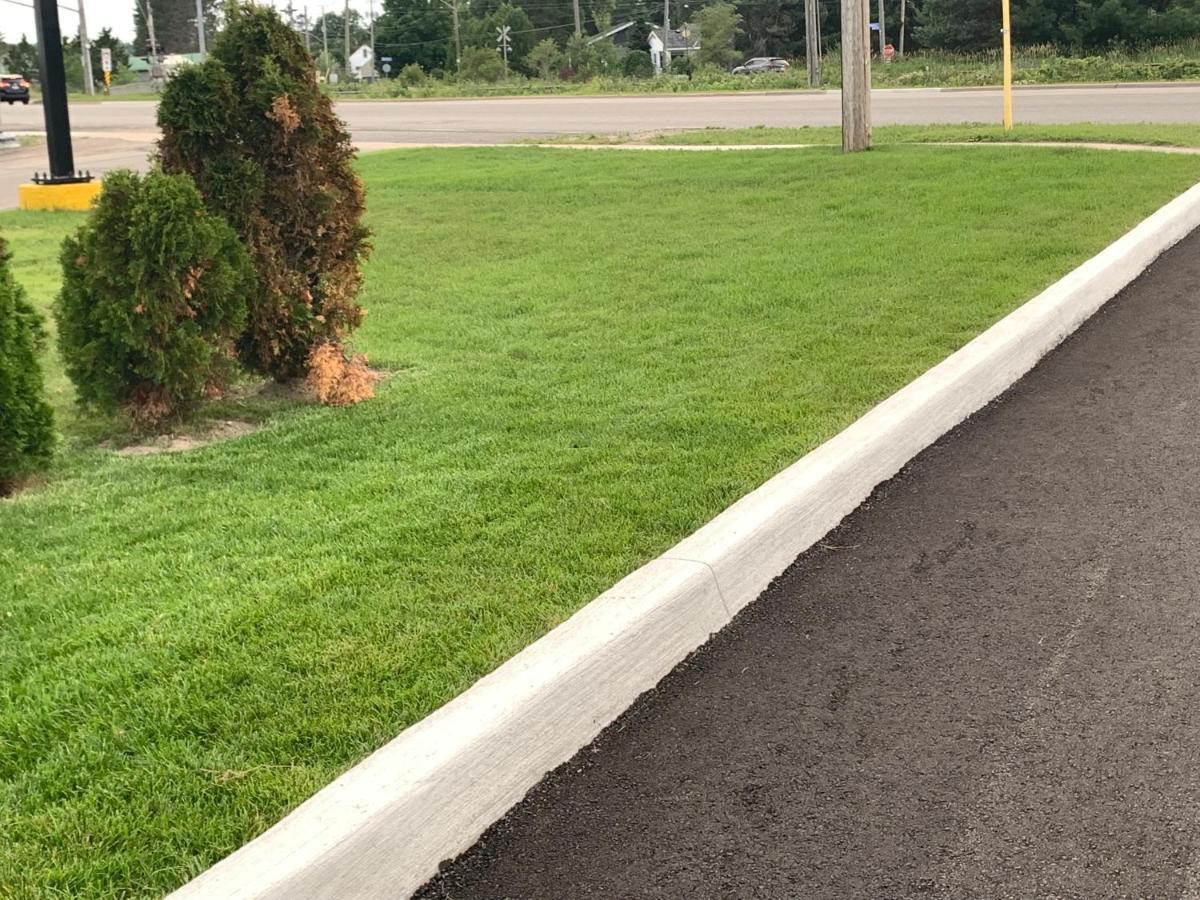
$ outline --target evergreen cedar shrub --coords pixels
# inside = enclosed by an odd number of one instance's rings
[[[284,24],[273,10],[237,0],[227,7],[228,22],[205,63],[184,68],[168,82],[159,106],[158,120],[163,132],[158,151],[164,171],[191,175],[211,211],[227,219],[248,246],[257,279],[248,299],[248,325],[237,346],[247,367],[280,380],[306,375],[308,359],[318,345],[342,342],[361,321],[365,312],[354,302],[361,284],[360,260],[368,250],[368,232],[362,224],[363,189],[351,166],[353,151],[348,134],[319,87],[315,67],[298,34]]]
[[[245,295],[252,281],[248,256],[230,225],[207,212],[197,190],[188,177],[153,173],[143,176],[122,170],[106,176],[96,208],[77,232],[64,241],[62,253],[63,285],[55,307],[61,353],[81,401],[104,409],[127,408],[140,426],[152,427],[219,391],[235,367],[234,344],[246,321]]]
[[[6,244],[0,239],[0,496],[11,493],[21,476],[44,467],[51,457],[54,445],[52,412],[44,397],[43,379],[37,356],[45,344],[45,335],[39,315],[26,300],[23,290],[13,278],[8,266],[9,255]]]

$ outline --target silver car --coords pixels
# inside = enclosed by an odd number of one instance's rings
[[[732,69],[732,74],[757,74],[767,72],[778,72],[787,71],[791,66],[785,59],[777,57],[758,57],[749,59],[740,65]]]

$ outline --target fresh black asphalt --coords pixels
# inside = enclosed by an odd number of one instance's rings
[[[1200,238],[1199,232],[1169,252],[1006,395],[925,452],[776,582],[752,605],[577,756],[554,772],[471,850],[444,868],[419,896],[465,898],[1036,898],[1200,897]]]

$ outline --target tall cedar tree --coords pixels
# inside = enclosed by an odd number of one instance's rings
[[[227,6],[228,25],[216,40],[209,60],[178,72],[164,90],[157,117],[162,131],[158,152],[165,172],[191,174],[209,209],[227,219],[249,248],[258,283],[248,300],[248,324],[238,346],[239,354],[248,367],[281,380],[305,374],[310,354],[318,345],[342,342],[361,321],[365,313],[355,300],[361,284],[361,259],[369,249],[367,229],[361,223],[364,201],[362,185],[352,169],[353,150],[349,135],[319,87],[314,64],[299,35],[284,24],[273,10],[238,0]]]
[[[42,468],[49,461],[54,445],[52,410],[44,398],[43,378],[38,359],[39,352],[44,348],[45,336],[39,315],[27,301],[21,287],[12,276],[8,263],[10,257],[5,243],[0,239],[0,497],[9,493],[23,474]]]

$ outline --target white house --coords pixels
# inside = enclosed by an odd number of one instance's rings
[[[350,56],[349,65],[351,76],[359,80],[375,78],[374,58],[371,47],[365,44],[356,49]]]
[[[667,45],[667,52],[672,59],[678,56],[690,55],[700,49],[700,37],[699,30],[693,25],[685,24],[678,30],[672,29],[668,32]],[[648,41],[649,49],[656,73],[662,71],[664,61],[663,50],[662,29],[660,27],[651,31]]]

